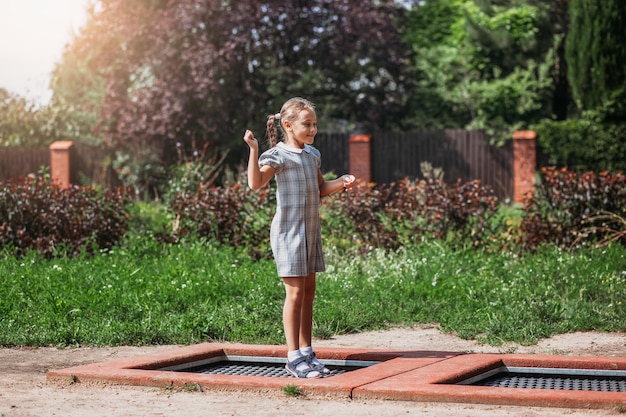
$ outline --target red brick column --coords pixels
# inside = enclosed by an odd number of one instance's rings
[[[350,135],[349,142],[349,168],[350,174],[354,175],[357,179],[368,183],[372,181],[372,166],[371,143],[371,135],[364,134]]]
[[[71,186],[70,179],[70,152],[73,145],[73,141],[58,141],[51,144],[49,148],[50,150],[50,174],[53,182],[62,188],[67,188]]]
[[[525,194],[534,192],[534,187],[536,175],[536,132],[528,130],[526,131],[516,131],[513,135],[513,203],[522,203]]]

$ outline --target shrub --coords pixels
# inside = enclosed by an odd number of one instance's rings
[[[626,152],[626,123],[607,120],[609,117],[598,112],[587,112],[579,119],[572,119],[561,121],[546,120],[533,127],[538,133],[538,147],[546,160],[542,165],[552,165],[565,166],[579,173],[587,171],[618,170],[626,170],[626,160],[624,156]]]
[[[430,178],[416,182],[406,179],[387,185],[361,184],[348,194],[343,194],[326,205],[326,212],[323,216],[324,223],[335,239],[344,242],[351,240],[363,248],[377,247],[390,249],[431,238],[447,240],[453,243],[480,245],[493,233],[490,220],[497,212],[497,199],[490,187],[485,187],[478,181],[446,183],[441,179]]]
[[[418,183],[419,200],[421,204],[418,208],[418,214],[424,219],[414,231],[426,236],[471,244],[477,246],[481,245],[489,233],[489,217],[497,212],[497,198],[490,187],[483,186],[479,180],[464,182],[459,180],[452,184],[447,184],[442,180],[429,179]]]
[[[166,205],[157,201],[147,201],[137,200],[128,205],[127,209],[129,214],[128,224],[129,232],[138,235],[152,235],[160,239],[167,241],[171,241],[172,220],[172,216]]]
[[[74,255],[85,249],[89,252],[95,248],[109,248],[118,243],[127,229],[126,225],[128,216],[126,206],[130,201],[129,193],[122,190],[114,192],[103,192],[95,188],[74,186],[67,189],[62,189],[51,183],[50,176],[40,175],[35,177],[25,178],[0,184],[0,247],[13,247],[19,254],[34,249],[48,258],[60,251],[66,251]]]
[[[208,145],[198,151],[194,143],[192,154],[188,156],[182,144],[177,142],[178,163],[168,166],[169,174],[164,196],[165,201],[169,201],[174,197],[181,194],[193,194],[200,188],[206,188],[215,186],[218,179],[226,170],[223,164],[229,152],[225,152],[220,157],[217,152],[212,152],[208,150]]]
[[[564,168],[546,167],[541,169],[543,182],[536,186],[535,193],[527,198],[524,203],[524,214],[521,224],[521,228],[524,238],[525,249],[533,250],[545,243],[551,243],[564,248],[569,248],[586,243],[602,241],[623,226],[618,219],[626,218],[626,175],[620,172],[612,174],[605,171],[600,173],[588,172],[579,175]]]
[[[194,235],[201,238],[214,239],[221,243],[236,247],[247,247],[254,257],[265,257],[269,255],[269,230],[275,207],[275,195],[266,188],[258,192],[254,192],[237,182],[233,186],[201,188],[195,193],[178,193],[172,200],[170,208],[173,212],[178,223],[175,232],[177,237]]]
[[[398,246],[397,233],[382,220],[386,211],[384,206],[391,200],[393,193],[392,187],[384,185],[378,186],[372,183],[367,184],[361,182],[349,192],[336,195],[323,199],[323,205],[321,213],[321,218],[324,238],[331,241],[333,245],[343,249],[356,245],[363,253],[377,247],[394,248]]]

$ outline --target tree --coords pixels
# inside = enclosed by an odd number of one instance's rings
[[[626,92],[626,33],[623,26],[626,15],[626,3],[621,0],[604,0],[600,2],[591,0],[570,0],[569,5],[570,27],[566,42],[566,54],[568,62],[568,73],[572,91],[578,107],[582,110],[591,110],[609,104],[616,93],[623,96]]]
[[[0,146],[4,147],[13,146],[23,146],[28,144],[28,142],[34,142],[28,140],[33,134],[34,121],[36,117],[36,110],[34,105],[23,98],[13,95],[4,89],[0,88]]]
[[[626,36],[621,23],[626,14],[626,3],[612,0],[600,2],[577,0],[569,0],[569,30],[565,39],[565,57],[569,82],[578,112],[574,118],[559,121],[545,120],[533,127],[539,134],[539,146],[548,163],[566,166],[577,171],[625,170],[624,158],[626,151],[626,123],[624,115],[626,111],[626,51],[623,45]]]
[[[413,105],[419,118],[413,122],[417,127],[484,129],[494,137],[500,139],[508,138],[513,130],[526,127],[534,122],[552,114],[550,103],[555,89],[554,84],[558,67],[558,39],[554,32],[547,31],[547,4],[540,7],[520,0],[443,0],[427,2],[411,10],[407,38],[414,48],[419,89]]]
[[[20,96],[12,94],[0,87],[0,147],[46,147],[56,140],[70,140],[75,139],[76,127],[70,114],[66,108],[50,105],[39,107],[34,103]]]
[[[241,146],[241,133],[247,126],[262,132],[265,114],[277,111],[284,100],[290,96],[303,95],[320,104],[322,116],[358,121],[366,121],[379,128],[393,127],[402,118],[403,105],[410,90],[410,80],[406,75],[406,50],[394,26],[395,18],[404,10],[389,1],[313,0],[290,3],[275,0],[242,2],[215,0],[150,1],[100,0],[91,11],[89,23],[74,41],[71,54],[84,62],[92,80],[104,83],[97,128],[109,144],[118,147],[144,147],[157,143],[171,150],[176,143],[216,143],[229,148]]]
[[[69,114],[74,127],[73,138],[82,142],[98,145],[102,143],[100,136],[95,133],[94,129],[98,121],[98,115],[100,111],[104,94],[104,78],[96,72],[91,70],[89,66],[94,53],[84,55],[80,54],[76,47],[76,42],[70,42],[66,46],[61,60],[55,66],[52,73],[50,84],[53,94],[50,106],[54,108]]]
[[[412,117],[405,122],[407,128],[428,129],[462,128],[471,121],[471,114],[464,102],[462,90],[457,88],[467,77],[467,65],[461,52],[465,32],[463,28],[464,23],[463,6],[466,0],[441,0],[439,1],[428,1],[413,7],[406,18],[404,37],[412,50],[415,70],[416,90],[409,103]]]

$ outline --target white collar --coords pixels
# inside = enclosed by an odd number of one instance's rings
[[[279,142],[278,142],[276,146],[289,151],[296,153],[302,153],[303,150],[308,153],[311,153],[311,147],[307,144],[305,144],[303,149],[298,148],[294,148],[287,145],[283,142],[281,141]]]

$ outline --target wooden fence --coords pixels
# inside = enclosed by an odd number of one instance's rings
[[[72,166],[70,179],[72,184],[93,184],[100,185],[107,189],[112,189],[124,185],[116,173],[111,164],[113,155],[110,151],[100,147],[93,146],[78,142],[74,142],[72,148],[71,156]]]
[[[322,173],[332,172],[337,175],[345,174],[349,172],[349,148],[348,146],[349,134],[327,133],[319,133],[315,139],[314,146],[321,152],[322,158]]]
[[[442,169],[446,181],[453,182],[459,179],[466,181],[480,179],[483,183],[492,187],[499,199],[503,200],[513,195],[513,152],[510,143],[502,148],[488,145],[488,139],[481,131],[445,130],[446,131],[407,133],[376,133],[371,139],[371,180],[376,183],[389,183],[405,178],[417,179],[423,177],[420,166],[422,162],[429,162],[433,167]],[[122,184],[110,164],[111,155],[104,149],[75,142],[71,149],[71,167],[70,182],[76,184],[97,184],[107,188],[113,188]],[[50,166],[50,151],[46,149],[0,149],[0,180],[36,173],[41,166]],[[350,157],[349,134],[319,133],[314,144],[322,154],[322,172],[333,172],[338,175],[350,172]]]
[[[491,186],[498,197],[504,199],[513,195],[513,154],[510,141],[503,148],[489,145],[488,137],[481,131],[445,130],[445,131],[410,133],[380,133],[372,136],[372,173],[373,181],[377,183],[389,183],[406,177],[413,178],[423,178],[420,164],[427,161],[435,168],[441,168],[446,182],[453,182],[459,179],[466,181],[478,179],[484,184]]]
[[[25,177],[30,174],[36,174],[43,167],[48,167],[50,164],[50,151],[46,148],[42,149],[38,148],[32,149],[6,148],[8,149],[0,149],[0,180],[7,180],[11,178]]]
[[[123,185],[111,167],[111,156],[110,152],[102,148],[74,141],[71,148],[71,171],[70,180],[72,184],[87,185],[98,185],[110,189]],[[50,156],[51,152],[48,148],[23,149],[17,148],[0,149],[0,181],[15,179],[37,173],[43,168],[50,168],[51,160]]]
[[[382,132],[371,135],[371,181],[380,184],[394,182],[404,178],[418,179],[423,178],[421,163],[428,162],[435,168],[442,168],[445,181],[452,182],[457,180],[468,181],[479,179],[484,184],[491,186],[500,200],[513,197],[513,150],[510,142],[502,147],[491,146],[485,134],[481,131],[446,130],[430,132]],[[349,134],[333,134],[319,133],[314,144],[322,153],[322,168],[324,172],[332,171],[338,175],[349,172]]]

